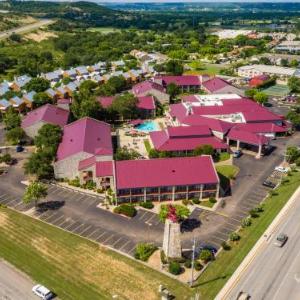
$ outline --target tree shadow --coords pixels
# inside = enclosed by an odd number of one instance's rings
[[[57,210],[63,206],[65,205],[65,201],[50,201],[46,202],[43,202],[38,204],[37,207],[37,211],[40,212],[45,212],[49,210]]]
[[[186,218],[180,225],[180,229],[182,233],[185,232],[191,232],[195,229],[201,226],[201,221],[194,218]]]
[[[223,280],[227,278],[230,278],[231,275],[229,274],[225,274],[227,275],[219,276],[218,276],[214,278],[203,282],[197,283],[196,282],[193,286],[194,288],[204,286],[207,284],[220,280]]]

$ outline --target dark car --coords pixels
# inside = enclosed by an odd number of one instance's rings
[[[211,245],[208,245],[204,244],[206,245],[202,245],[196,249],[196,253],[199,255],[200,254],[202,250],[208,250],[215,256],[218,250],[217,248]]]
[[[273,189],[276,187],[276,184],[270,181],[266,180],[263,182],[263,186],[269,187]]]
[[[16,146],[16,152],[23,152],[24,150],[24,149],[21,145],[17,145],[19,146]]]
[[[233,152],[233,157],[236,158],[240,158],[238,157],[242,156],[242,151],[241,150],[237,150]]]

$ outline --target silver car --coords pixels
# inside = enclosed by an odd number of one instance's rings
[[[283,247],[286,242],[287,242],[288,238],[288,236],[286,234],[282,233],[280,233],[276,238],[276,239],[274,243],[275,246],[279,247]]]

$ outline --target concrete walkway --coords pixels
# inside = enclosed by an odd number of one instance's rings
[[[244,274],[251,265],[256,257],[261,254],[265,247],[267,246],[270,239],[278,227],[285,219],[288,215],[294,208],[295,203],[300,196],[300,186],[292,196],[284,207],[276,217],[268,228],[249,253],[238,268],[219,293],[215,299],[218,300],[233,299],[229,297],[229,296],[233,289],[236,287],[240,280],[242,275]]]

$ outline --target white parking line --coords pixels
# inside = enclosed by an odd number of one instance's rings
[[[81,227],[85,225],[83,222],[82,224],[81,224],[73,229],[72,232],[74,232]]]
[[[127,253],[131,253],[136,247],[136,245],[134,245],[134,247],[130,249]]]
[[[107,233],[109,232],[105,231],[103,232],[96,238],[94,239],[97,240]]]
[[[10,200],[6,203],[4,204],[8,206],[11,204],[9,203],[11,203],[17,200],[17,199],[14,198]]]
[[[214,235],[212,235],[212,238],[219,240],[223,242],[223,241],[227,241],[225,240],[220,238]]]
[[[94,233],[100,229],[98,228],[96,228],[93,232],[88,235],[87,238],[91,238],[89,237],[93,236]]]
[[[50,192],[58,190],[57,187],[52,185],[53,186],[51,186],[48,188],[48,192]]]
[[[83,230],[83,231],[78,233],[80,236],[82,234],[92,227],[92,225],[89,225],[88,227]]]
[[[59,227],[64,223],[67,222],[71,221],[69,220],[63,219],[62,222],[61,222],[57,224],[55,225]]]
[[[79,195],[79,197],[74,197],[74,201],[78,202],[79,201],[85,197],[85,195]]]
[[[143,214],[137,219],[140,220],[147,214],[147,213],[148,212],[143,212]]]
[[[145,220],[145,223],[149,223],[151,219],[152,220],[155,216],[156,218],[156,214],[152,215],[146,222]]]
[[[112,247],[114,247],[116,243],[117,244],[123,237],[120,237],[117,241],[112,244]]]
[[[44,219],[42,220],[45,221],[47,222],[51,217],[56,216],[57,212],[52,212],[52,214],[51,214],[47,217]]]
[[[115,236],[113,233],[112,235],[111,235],[102,242],[104,244],[105,243]]]
[[[74,225],[77,221],[75,221],[69,225],[63,229],[67,230]]]
[[[9,195],[7,194],[1,194],[0,197],[0,199],[4,198]]]
[[[63,218],[64,220],[65,218],[65,216],[63,215],[53,221],[51,222],[54,223],[55,223],[59,220]]]
[[[132,241],[128,240],[120,249],[119,247],[120,252],[125,246],[126,248],[126,244],[127,245]]]

